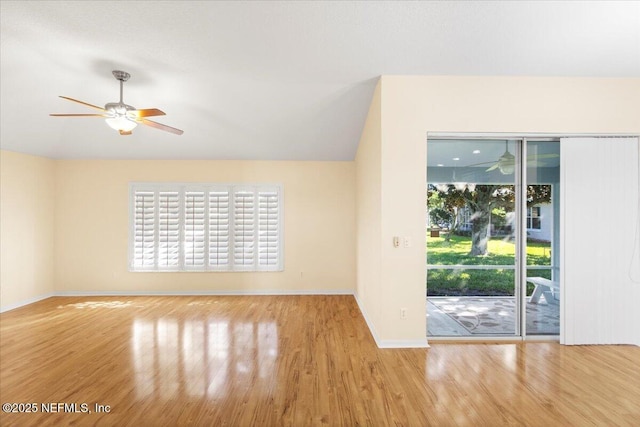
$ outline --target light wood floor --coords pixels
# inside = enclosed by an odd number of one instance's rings
[[[486,426],[513,425],[541,426],[640,425],[640,348],[628,346],[565,347],[554,343],[499,344],[433,344],[430,349],[377,349],[352,296],[230,296],[222,297],[130,297],[52,298],[0,315],[0,398],[3,403],[36,403],[40,412],[23,414],[1,413],[1,426],[90,425],[170,426],[177,425],[278,426],[337,425]],[[42,413],[40,404],[59,403],[87,404],[92,413]],[[110,406],[110,413],[95,413],[95,403]]]

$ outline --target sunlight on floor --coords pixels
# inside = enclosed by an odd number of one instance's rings
[[[68,308],[85,309],[108,308],[123,308],[128,307],[134,304],[130,301],[123,302],[121,301],[85,301],[85,302],[63,305],[58,306],[57,309]]]

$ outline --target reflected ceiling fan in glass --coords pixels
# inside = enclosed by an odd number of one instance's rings
[[[486,169],[486,173],[498,169],[502,175],[512,175],[515,171],[516,158],[509,150],[508,145],[508,141],[505,141],[505,152],[500,156],[496,162],[486,162],[469,165],[468,167],[481,166],[481,165],[492,164],[489,168]],[[544,166],[544,163],[537,161],[540,159],[551,158],[555,158],[559,157],[559,154],[536,154],[527,158],[527,165]]]
[[[119,102],[107,103],[104,108],[72,98],[64,96],[60,96],[61,98],[84,105],[99,111],[101,113],[87,114],[50,114],[50,116],[61,117],[100,117],[104,118],[108,126],[117,131],[122,135],[131,135],[133,130],[139,123],[178,135],[182,135],[183,131],[179,129],[149,120],[145,117],[161,116],[166,114],[157,108],[143,109],[137,109],[123,102],[123,83],[130,78],[130,74],[119,70],[115,70],[111,72],[120,83],[120,98]]]
[[[498,168],[503,175],[509,175],[514,173],[515,169],[515,156],[509,152],[508,147],[508,142],[505,142],[505,153],[502,154],[498,160],[494,165],[487,169],[487,172]]]

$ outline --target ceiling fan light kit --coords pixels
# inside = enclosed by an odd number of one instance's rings
[[[106,122],[112,129],[125,132],[129,132],[133,130],[137,126],[136,122],[122,115],[118,115],[120,116],[109,117],[105,119]]]
[[[105,110],[112,116],[105,119],[106,123],[112,128],[119,131],[121,135],[129,135],[133,129],[137,126],[136,122],[127,116],[127,113],[136,109],[131,106],[124,104],[123,99],[123,83],[127,81],[130,77],[129,73],[119,70],[113,70],[112,73],[115,78],[120,81],[120,99],[119,103],[107,103],[105,106]]]
[[[515,169],[515,156],[507,150],[500,158],[498,167],[500,171],[503,175],[510,175],[514,173]]]
[[[508,141],[505,141],[505,152],[500,156],[498,161],[497,166],[500,172],[504,175],[512,175],[515,171],[515,156],[509,152],[508,147]]]
[[[120,100],[116,103],[107,103],[104,108],[68,97],[62,96],[60,97],[101,111],[101,114],[50,114],[51,116],[64,117],[76,117],[80,116],[89,117],[103,117],[109,127],[118,131],[120,135],[131,135],[133,130],[139,123],[178,135],[182,135],[184,131],[163,124],[146,119],[146,117],[165,115],[163,111],[155,108],[147,109],[137,109],[123,102],[123,84],[130,78],[130,74],[124,71],[119,70],[115,70],[111,73],[120,83]]]

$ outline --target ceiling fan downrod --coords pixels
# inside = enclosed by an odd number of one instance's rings
[[[124,71],[118,70],[113,70],[112,73],[115,78],[120,81],[120,104],[123,104],[123,83],[129,79],[130,78],[130,74]]]

